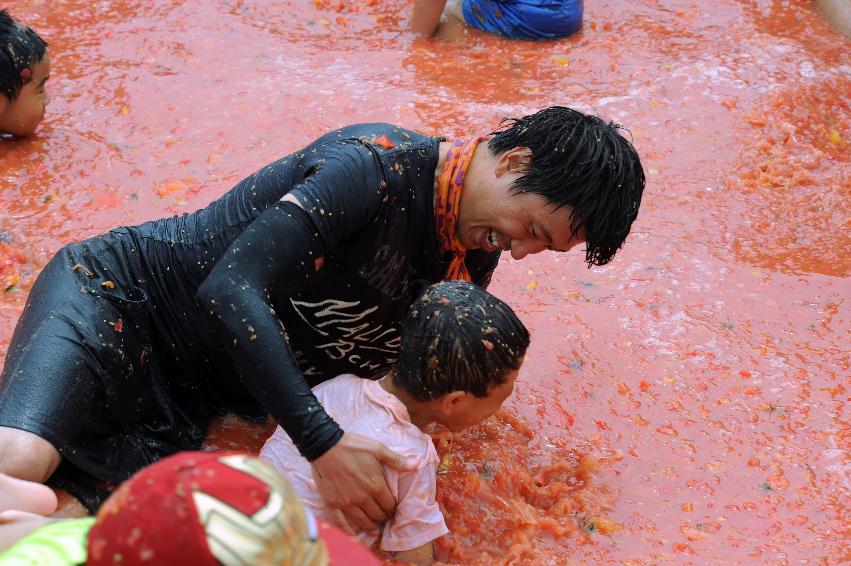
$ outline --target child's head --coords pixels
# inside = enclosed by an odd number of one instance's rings
[[[480,287],[463,281],[450,281],[431,285],[412,306],[402,325],[400,353],[393,374],[393,383],[419,402],[432,404],[434,420],[456,431],[478,423],[493,414],[510,394],[529,343],[528,331],[509,306]]]
[[[50,100],[44,87],[49,75],[49,61],[46,42],[33,30],[13,20],[5,10],[0,10],[0,133],[6,133],[18,136],[26,136],[32,134],[43,117],[45,108]]]

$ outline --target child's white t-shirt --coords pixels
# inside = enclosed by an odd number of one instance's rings
[[[384,551],[397,552],[415,549],[449,532],[435,498],[438,457],[431,438],[412,423],[406,408],[400,400],[383,389],[378,382],[345,374],[316,386],[313,391],[323,407],[344,431],[361,435],[384,443],[386,447],[416,464],[416,471],[400,472],[385,466],[384,475],[397,504],[395,515],[385,523],[380,538],[379,548]],[[280,470],[313,513],[328,521],[327,509],[315,485],[310,463],[300,455],[287,434],[278,426],[261,451],[260,457]],[[357,538],[370,547],[376,543],[377,537],[362,533]]]

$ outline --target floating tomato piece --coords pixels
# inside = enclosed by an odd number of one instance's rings
[[[0,264],[7,264],[12,262],[23,263],[26,261],[26,257],[22,252],[15,248],[4,242],[0,242]]]
[[[83,270],[87,275],[87,276],[92,277],[94,274],[91,270],[84,265],[79,263],[76,263],[71,267],[72,271],[76,271],[79,269]]]
[[[666,424],[657,428],[656,431],[663,434],[670,436],[677,436],[678,434],[677,430],[670,424]]]
[[[707,534],[699,529],[689,525],[682,525],[680,530],[683,535],[688,540],[693,542],[702,540],[708,536]]]
[[[374,138],[372,142],[373,144],[386,149],[391,149],[395,147],[395,145],[391,139],[385,135],[381,135]]]
[[[618,524],[615,522],[605,518],[597,518],[595,521],[595,525],[599,533],[605,535],[609,535],[620,528]]]

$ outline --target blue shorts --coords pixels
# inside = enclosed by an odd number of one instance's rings
[[[582,28],[583,0],[462,0],[462,9],[465,22],[478,29],[516,39],[535,40],[557,39],[569,36]]]

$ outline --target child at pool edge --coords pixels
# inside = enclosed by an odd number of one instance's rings
[[[0,139],[5,134],[23,137],[32,134],[44,116],[44,111],[49,101],[45,86],[49,73],[49,60],[46,43],[36,32],[14,20],[6,10],[0,9]],[[55,512],[57,501],[54,492],[47,486],[0,474],[0,510],[13,509],[45,515]]]
[[[25,137],[33,134],[44,115],[46,107],[50,99],[45,87],[49,75],[50,65],[46,42],[32,29],[16,21],[4,10],[0,10],[0,135],[9,134],[18,137]]]
[[[32,134],[44,116],[44,111],[49,101],[45,86],[49,73],[49,61],[46,42],[33,30],[17,22],[4,10],[0,9],[0,139],[5,134],[24,137]],[[47,486],[14,478],[0,473],[0,510],[12,509],[46,515],[55,511],[58,503],[54,492]]]
[[[450,281],[431,285],[411,307],[401,327],[400,349],[395,367],[378,382],[343,374],[312,389],[320,403],[343,429],[384,442],[388,448],[418,463],[415,470],[404,473],[385,467],[384,475],[397,503],[394,517],[384,524],[380,533],[361,533],[360,541],[390,554],[397,560],[424,566],[434,562],[433,541],[448,532],[435,498],[438,457],[430,436],[422,430],[434,421],[457,433],[493,415],[511,393],[529,342],[529,332],[508,305],[479,287],[463,281]],[[340,522],[341,512],[326,507],[316,487],[309,462],[301,456],[288,436],[279,425],[259,455],[282,472],[311,511],[328,522]]]

